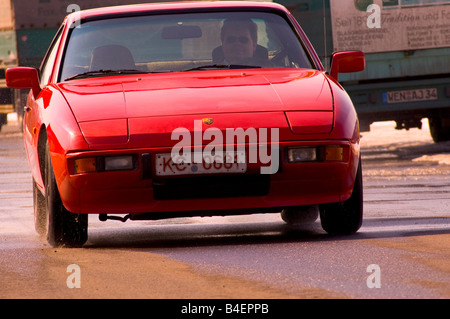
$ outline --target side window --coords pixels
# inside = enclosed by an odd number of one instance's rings
[[[63,27],[61,27],[51,45],[45,57],[40,70],[40,82],[41,86],[47,85],[50,80],[50,77],[53,69],[56,56],[59,46],[61,40],[62,28]]]

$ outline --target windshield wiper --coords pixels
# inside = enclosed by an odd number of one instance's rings
[[[102,70],[104,69],[100,70],[90,71],[74,75],[67,78],[64,80],[66,81],[83,78],[93,77],[107,75],[116,75],[137,74],[147,74],[152,72],[143,71],[135,69],[114,70]]]
[[[191,68],[183,70],[182,71],[184,72],[200,70],[215,69],[230,69],[230,67],[229,65],[217,64],[211,64],[209,65],[203,65],[196,67]]]
[[[249,65],[243,65],[233,64],[229,65],[219,64],[211,64],[209,65],[204,65],[196,67],[183,70],[183,72],[194,71],[201,70],[220,69],[236,69],[255,68],[261,68],[261,66]]]

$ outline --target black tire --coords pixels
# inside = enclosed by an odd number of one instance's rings
[[[3,113],[0,113],[0,131],[1,133],[2,126],[7,124],[7,114]]]
[[[45,196],[47,213],[47,225],[46,230],[47,240],[52,247],[59,247],[63,246],[68,247],[81,247],[87,240],[88,216],[83,214],[73,214],[66,209],[62,203],[56,182],[49,150],[48,141],[46,145],[45,162],[45,182],[46,192]]]
[[[46,224],[47,219],[46,212],[46,201],[45,197],[38,188],[34,180],[33,181],[33,195],[34,217],[35,231],[41,236],[46,235]]]
[[[431,117],[433,118],[429,118],[429,127],[431,136],[434,142],[436,143],[448,141],[450,140],[450,126],[444,126],[442,125],[442,121],[440,117]]]
[[[355,181],[354,188],[351,197],[344,202],[319,205],[320,213],[320,218],[322,227],[327,233],[335,235],[343,235],[352,234],[358,231],[362,224],[363,216],[363,187],[362,174],[361,159],[360,159]]]

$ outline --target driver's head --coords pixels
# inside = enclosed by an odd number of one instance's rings
[[[224,22],[221,32],[221,39],[224,56],[226,61],[231,64],[237,64],[244,59],[253,57],[255,51],[257,46],[257,25],[249,19],[244,20],[240,19],[240,20],[229,19]]]

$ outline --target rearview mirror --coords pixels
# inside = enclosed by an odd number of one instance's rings
[[[194,38],[198,38],[202,36],[202,31],[199,26],[178,25],[176,26],[170,26],[163,28],[161,36],[162,39],[181,39]]]
[[[6,70],[6,84],[9,88],[20,89],[31,89],[36,99],[40,91],[39,78],[38,70],[36,68],[24,67],[13,67],[15,68],[10,68]]]
[[[363,52],[359,51],[349,51],[345,52],[338,52],[333,54],[332,57],[330,74],[337,82],[339,73],[350,73],[363,71],[365,68],[365,56]]]

